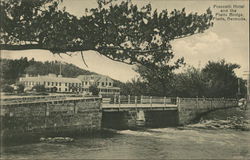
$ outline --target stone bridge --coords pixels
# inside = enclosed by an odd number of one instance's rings
[[[171,126],[184,125],[190,123],[202,114],[211,111],[218,109],[223,109],[237,106],[237,99],[211,98],[178,98],[143,96],[139,97],[119,97],[115,99],[111,100],[103,99],[102,108],[102,126],[108,128],[116,128],[120,129],[138,127],[136,126],[157,127],[164,127]]]
[[[181,125],[189,123],[199,115],[213,110],[232,107],[237,107],[237,99],[209,98],[178,98],[156,97],[148,97],[144,96],[138,97],[123,96],[115,97],[110,99],[97,97],[79,97],[73,96],[47,96],[19,97],[1,99],[1,123],[2,121],[1,135],[9,137],[26,133],[32,134],[35,133],[52,133],[61,134],[66,132],[77,133],[74,131],[80,131],[80,134],[90,132],[101,130],[101,128],[113,128],[122,129],[140,126],[155,127],[161,127]]]

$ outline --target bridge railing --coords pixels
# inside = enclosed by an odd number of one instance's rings
[[[28,102],[41,101],[58,100],[63,100],[67,98],[68,97],[74,97],[77,95],[66,94],[64,95],[55,95],[39,96],[15,96],[5,97],[1,97],[1,102],[4,103],[23,103]]]
[[[175,97],[166,97],[148,96],[133,96],[127,95],[129,96],[121,95],[114,95],[116,96],[105,98],[103,98],[102,101],[105,104],[176,104],[177,98]]]

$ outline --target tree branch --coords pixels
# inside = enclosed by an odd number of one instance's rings
[[[130,63],[117,59],[114,59],[106,55],[102,54],[98,52],[101,56],[103,56],[107,57],[107,58],[112,60],[115,61],[124,63],[129,65],[133,65],[134,64],[130,62]]]
[[[81,50],[81,56],[84,63],[87,68],[88,68],[88,65],[87,65],[83,55],[83,52]]]
[[[31,44],[21,45],[5,44],[0,44],[0,49],[3,50],[22,50],[37,49],[44,49],[48,50],[47,48],[39,44]]]

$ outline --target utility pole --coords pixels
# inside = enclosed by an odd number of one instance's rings
[[[60,63],[60,71],[59,75],[63,74],[62,73],[61,62]]]
[[[242,75],[246,75],[247,77],[247,99],[249,103],[250,101],[250,71],[243,71],[248,73]]]
[[[237,97],[239,98],[241,95],[240,84],[241,86],[240,82],[240,78],[238,78],[238,88]]]

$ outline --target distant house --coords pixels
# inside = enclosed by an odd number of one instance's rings
[[[92,85],[96,85],[99,90],[99,94],[104,95],[119,95],[120,93],[120,88],[118,87],[114,87],[113,84],[114,82],[110,77],[101,75],[79,75],[77,78],[81,80],[82,84],[83,92],[88,93],[89,91],[89,87]]]
[[[54,74],[47,74],[49,75],[41,76],[31,77],[28,75],[25,76],[27,77],[22,77],[20,78],[20,82],[24,84],[26,89],[30,89],[36,85],[44,85],[44,86],[48,91],[53,92],[82,92],[82,83],[78,78],[74,78],[62,77],[62,75],[55,76],[57,75]]]

